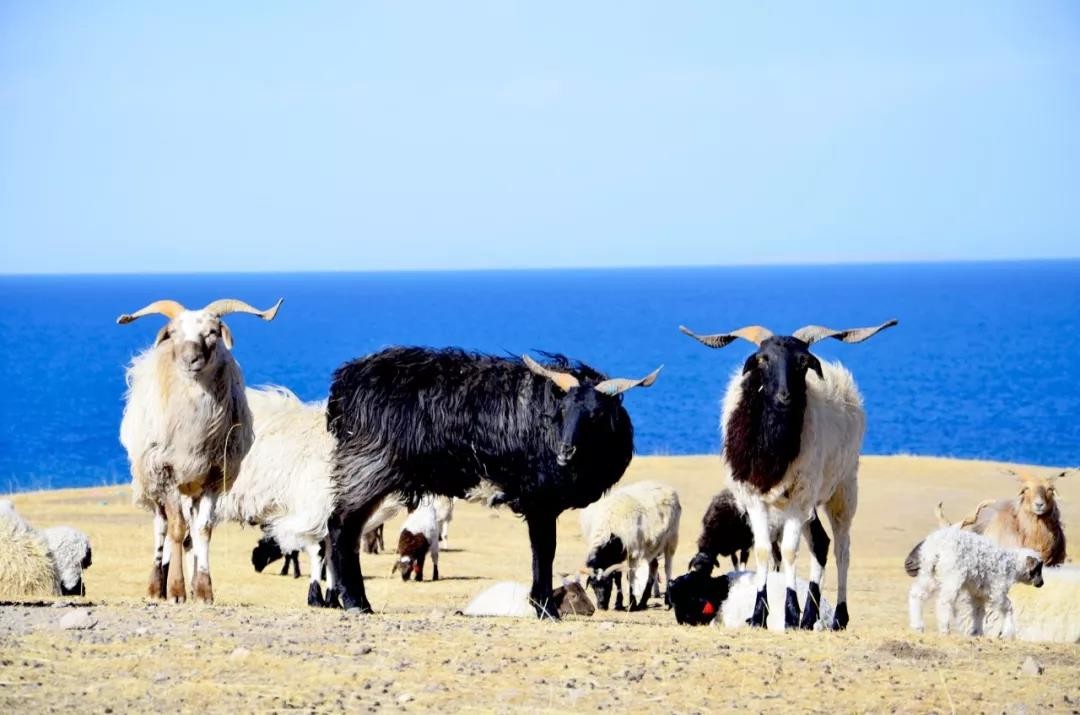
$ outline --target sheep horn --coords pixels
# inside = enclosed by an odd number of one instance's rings
[[[523,360],[528,369],[535,374],[546,378],[550,380],[565,392],[580,386],[579,380],[573,375],[569,373],[557,371],[543,366],[538,363],[528,355],[523,355]]]
[[[729,333],[723,333],[708,335],[699,335],[684,326],[678,326],[681,332],[697,340],[708,347],[717,348],[725,347],[736,339],[741,338],[759,346],[765,340],[774,335],[769,329],[756,325],[744,327]]]
[[[604,569],[601,575],[606,578],[616,572],[627,572],[627,565],[624,563],[618,563],[620,564],[615,564]]]
[[[823,326],[809,325],[799,329],[793,333],[792,337],[802,341],[808,345],[811,345],[826,338],[833,338],[846,343],[858,343],[866,340],[883,330],[898,324],[897,319],[891,319],[877,326],[862,328],[855,328],[843,330],[835,330]]]
[[[261,311],[243,301],[235,299],[222,299],[216,300],[207,305],[203,310],[219,317],[233,313],[243,313],[255,315],[266,321],[272,321],[275,317],[283,301],[281,297],[271,308]]]
[[[643,378],[635,380],[635,379],[618,378],[605,380],[595,385],[594,389],[604,394],[611,396],[615,396],[635,387],[649,387],[655,382],[663,366],[661,366]]]
[[[117,318],[117,324],[127,324],[147,315],[156,314],[160,314],[167,317],[171,320],[187,309],[177,301],[165,299],[156,301],[130,314],[123,314]]]

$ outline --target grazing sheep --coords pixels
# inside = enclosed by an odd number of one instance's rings
[[[823,505],[832,525],[838,578],[834,628],[845,628],[849,619],[846,599],[851,525],[856,508],[858,459],[865,428],[865,416],[860,395],[851,374],[838,363],[821,362],[808,348],[822,339],[833,338],[846,343],[858,343],[897,323],[894,319],[875,327],[839,331],[817,326],[806,326],[790,336],[777,336],[761,326],[746,327],[730,333],[700,336],[681,326],[681,331],[710,347],[721,348],[742,337],[759,348],[731,378],[723,402],[723,459],[730,476],[730,487],[747,514],[752,531],[756,557],[758,597],[750,625],[764,627],[769,610],[767,589],[770,549],[770,517],[782,519],[780,550],[786,588],[785,627],[813,628],[819,619],[820,583],[825,564],[816,555],[811,564],[809,594],[801,619],[796,589],[795,561],[801,534],[809,535],[809,522],[816,507]]]
[[[669,589],[671,603],[678,623],[689,625],[707,625],[718,619],[726,628],[736,628],[744,626],[751,620],[755,606],[757,593],[754,574],[744,571],[734,571],[718,577],[712,577],[701,571],[692,571],[674,580]],[[832,623],[834,613],[832,605],[823,597],[820,604],[820,617],[814,628],[823,631]],[[783,631],[785,627],[782,611],[769,612],[766,624],[769,630]],[[809,594],[809,583],[798,578],[796,587],[798,596],[805,599]],[[780,600],[782,585],[774,580],[769,583],[772,598]]]
[[[92,565],[92,553],[89,538],[82,532],[66,525],[42,529],[40,533],[46,542],[57,573],[62,595],[86,596],[86,591],[82,576],[83,572]]]
[[[284,558],[283,566],[279,575],[284,576],[288,575],[290,566],[292,566],[294,578],[299,578],[301,574],[299,564],[299,550],[283,553],[276,540],[271,535],[263,535],[253,549],[251,560],[254,570],[260,574],[269,564],[279,559]]]
[[[431,499],[426,499],[409,515],[401,528],[397,550],[398,558],[393,565],[392,574],[400,569],[402,581],[407,581],[411,574],[415,581],[423,581],[423,568],[426,557],[430,552],[433,568],[432,580],[439,580],[438,558],[440,526],[437,508]]]
[[[190,507],[190,529],[195,563],[192,590],[197,601],[213,602],[209,549],[218,497],[238,474],[240,465],[253,440],[252,419],[244,392],[243,375],[231,352],[232,333],[221,318],[232,313],[248,313],[269,321],[275,317],[282,301],[262,312],[241,301],[228,299],[213,301],[201,310],[188,310],[173,300],[160,300],[116,320],[124,325],[147,315],[162,314],[169,321],[158,333],[154,344],[133,359],[125,374],[128,388],[119,437],[130,460],[134,503],[154,512],[155,557],[148,590],[150,596],[181,602],[187,599],[182,557],[169,559],[166,585],[163,580],[166,529],[170,540],[170,553],[179,556],[189,531],[184,500]]]
[[[1043,585],[1043,564],[1037,553],[1030,549],[1006,549],[979,535],[952,526],[934,531],[922,542],[917,565],[907,568],[909,575],[918,577],[909,592],[909,613],[911,629],[920,632],[924,630],[923,603],[937,593],[936,617],[939,632],[946,635],[957,618],[957,607],[964,600],[960,597],[965,594],[970,604],[970,612],[961,616],[971,620],[970,635],[979,635],[983,633],[987,605],[1002,623],[1001,637],[1011,638],[1015,631],[1012,605],[1007,594],[1014,583],[1028,583],[1038,588]]]
[[[588,548],[586,563],[589,575],[587,583],[595,591],[598,607],[607,610],[613,579],[618,570],[628,573],[629,607],[630,611],[643,610],[656,583],[659,557],[664,556],[666,583],[670,583],[674,556],[677,546],[681,506],[676,491],[669,486],[655,482],[641,482],[620,488],[583,510],[580,516],[581,529]],[[618,592],[615,608],[620,609],[622,604],[621,581],[616,581]]]
[[[505,504],[527,521],[533,556],[532,600],[539,616],[558,617],[551,600],[557,517],[564,509],[588,506],[619,480],[633,458],[633,428],[620,394],[634,387],[654,384],[658,371],[639,380],[607,379],[589,366],[554,356],[546,367],[525,356],[523,362],[451,349],[391,348],[344,365],[335,372],[327,411],[328,424],[337,441],[335,474],[341,499],[330,525],[334,558],[342,581],[344,606],[370,613],[355,545],[365,522],[383,497],[397,491],[414,503],[425,493],[459,497],[482,490],[491,494],[489,505]]]
[[[507,581],[497,583],[483,591],[471,600],[461,615],[468,616],[505,617],[535,617],[535,607],[530,601],[530,589],[527,585]],[[584,588],[578,580],[564,578],[563,585],[553,590],[552,597],[560,616],[593,616],[595,609]]]
[[[732,569],[739,570],[745,567],[753,542],[753,535],[746,513],[739,505],[734,495],[728,488],[713,497],[703,519],[702,531],[697,542],[698,552],[691,560],[690,569],[695,570],[704,569],[709,572],[717,563],[717,556],[730,556],[732,563]],[[808,529],[808,543],[816,559],[825,566],[830,540],[819,519],[815,508]],[[781,561],[779,535],[782,525],[775,518],[770,521],[770,528],[773,568],[778,571]]]
[[[37,532],[32,529],[15,513],[0,510],[0,599],[26,599],[60,595],[60,585],[57,572],[45,539]]]

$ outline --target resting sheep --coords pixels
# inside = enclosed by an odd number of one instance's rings
[[[620,395],[633,387],[653,385],[658,371],[639,380],[607,379],[590,367],[555,356],[544,366],[527,357],[520,361],[451,349],[391,348],[346,364],[334,372],[326,420],[337,441],[334,472],[341,500],[330,524],[333,554],[343,588],[343,605],[371,613],[355,545],[367,520],[384,496],[397,492],[414,504],[425,493],[462,497],[479,489],[490,493],[489,505],[504,504],[526,519],[533,554],[531,598],[539,616],[559,617],[551,600],[557,517],[564,509],[588,506],[619,480],[633,458],[633,427]]]
[[[580,518],[581,529],[587,545],[586,567],[589,575],[587,584],[595,591],[598,607],[607,610],[613,579],[618,571],[626,571],[629,591],[629,611],[645,610],[650,593],[657,581],[658,560],[662,555],[665,561],[666,583],[670,583],[674,556],[677,546],[681,506],[676,491],[669,486],[655,482],[641,482],[619,488],[582,511]],[[621,581],[615,581],[619,592],[615,606],[618,610],[622,604]]]
[[[958,616],[957,608],[966,598],[971,611],[959,616],[970,621],[970,635],[982,635],[987,606],[1001,622],[1001,636],[1008,639],[1014,635],[1013,609],[1007,593],[1015,582],[1041,587],[1043,583],[1043,564],[1038,554],[1030,549],[1005,549],[979,535],[952,526],[936,530],[924,540],[919,551],[918,563],[907,567],[909,575],[917,577],[909,592],[909,615],[911,629],[922,632],[924,628],[923,603],[937,593],[936,615],[939,633],[947,634]]]
[[[756,590],[754,574],[743,571],[734,571],[718,577],[712,577],[703,572],[692,571],[674,580],[669,589],[671,603],[678,623],[689,625],[707,625],[717,620],[727,628],[738,628],[747,625],[753,614],[756,602]],[[818,630],[824,630],[832,623],[834,612],[831,604],[824,597],[820,603],[820,618],[814,627]],[[769,613],[767,619],[767,629],[777,631],[784,631],[783,613],[777,610]],[[809,583],[799,578],[796,583],[797,595],[805,599],[809,594]],[[769,585],[772,598],[780,600],[782,585],[774,580]]]
[[[241,301],[226,299],[214,301],[201,310],[189,310],[173,300],[159,300],[131,314],[121,315],[116,322],[126,324],[152,313],[167,316],[168,322],[158,333],[153,345],[134,358],[126,371],[127,393],[119,437],[129,456],[134,504],[154,511],[155,556],[148,591],[152,598],[166,597],[177,603],[187,599],[183,568],[183,543],[188,534],[188,510],[195,562],[192,589],[195,599],[209,603],[213,601],[209,548],[218,497],[235,478],[253,439],[252,420],[245,395],[242,373],[231,352],[232,333],[221,318],[232,313],[249,313],[268,321],[274,319],[282,301],[262,312]],[[168,562],[167,585],[163,581],[166,528],[172,556]]]
[[[758,595],[750,625],[764,627],[769,610],[767,586],[771,543],[770,520],[781,520],[780,552],[786,587],[784,626],[812,629],[819,619],[820,583],[825,563],[816,555],[811,565],[808,594],[801,618],[796,589],[795,561],[801,534],[809,532],[809,522],[816,507],[823,506],[832,526],[838,578],[834,628],[845,628],[848,622],[847,591],[851,526],[857,503],[857,477],[859,453],[865,429],[865,415],[860,394],[850,373],[838,363],[823,362],[809,352],[810,345],[829,337],[848,343],[858,343],[897,323],[894,319],[876,327],[838,331],[818,326],[806,326],[790,336],[778,336],[760,326],[750,326],[730,333],[700,336],[681,326],[682,331],[709,347],[721,348],[741,337],[759,348],[730,380],[723,402],[723,459],[730,477],[730,487],[749,518],[756,556]]]
[[[535,617],[535,606],[530,602],[528,585],[507,581],[497,583],[483,591],[471,600],[461,615],[468,616],[509,617]],[[553,590],[552,598],[560,616],[592,616],[596,610],[579,581],[572,579],[564,579],[563,585]]]

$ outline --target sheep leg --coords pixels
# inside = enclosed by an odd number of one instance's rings
[[[319,553],[319,543],[314,543],[304,547],[309,561],[310,574],[308,595],[307,600],[307,605],[311,607],[324,607],[327,605],[324,599],[318,577],[322,566],[322,558]]]
[[[925,628],[923,614],[923,605],[925,601],[933,592],[933,585],[930,576],[920,575],[910,589],[908,598],[909,604],[909,622],[911,629],[922,634]]]
[[[333,566],[340,580],[342,606],[347,610],[363,613],[373,613],[372,608],[366,596],[358,551],[358,542],[364,524],[383,495],[379,495],[371,500],[362,508],[347,514],[335,513],[328,522]]]
[[[959,596],[959,585],[951,583],[945,583],[940,585],[937,596],[936,611],[936,618],[939,633],[945,635],[949,633],[951,625],[956,617],[956,603]]]
[[[836,560],[837,576],[837,602],[832,629],[837,630],[845,629],[849,621],[848,607],[846,600],[848,571],[850,563],[850,535],[851,525],[857,505],[857,485],[853,477],[852,480],[841,485],[826,504],[826,510],[831,524],[834,541],[833,547]]]
[[[167,600],[176,603],[183,603],[186,599],[186,588],[184,575],[183,558],[184,551],[183,544],[187,529],[187,525],[180,507],[179,495],[171,495],[166,501],[164,507],[166,517],[170,551],[167,579],[166,592]]]
[[[970,594],[971,608],[970,607],[971,619],[971,625],[969,633],[972,636],[979,636],[983,635],[986,606],[985,600],[980,595],[974,594]]]
[[[797,517],[789,516],[784,521],[780,543],[781,561],[783,569],[786,589],[785,596],[784,628],[789,629],[798,628],[800,624],[800,611],[796,589],[796,575],[795,562],[804,523]]]
[[[287,576],[288,574],[290,563],[290,558],[291,554],[285,553],[287,554],[283,554],[283,565],[279,573],[280,576]]]
[[[622,611],[626,609],[624,598],[622,573],[618,571],[612,575],[612,580],[616,593],[616,598],[613,610]],[[630,581],[628,576],[628,587]]]
[[[545,513],[534,513],[526,516],[532,552],[533,581],[530,593],[530,598],[539,618],[549,618],[557,621],[560,617],[552,596],[552,571],[556,545],[556,516]]]
[[[664,556],[665,560],[665,577],[664,600],[665,605],[671,606],[669,590],[672,578],[673,562],[676,548],[676,544],[669,544]]]
[[[324,600],[325,607],[339,609],[342,607],[339,599],[339,593],[337,585],[337,575],[334,567],[330,545],[330,540],[328,536],[323,542],[323,552],[325,556],[323,563],[322,571],[327,584]]]
[[[433,568],[432,581],[439,581],[438,559],[439,553],[439,545],[437,541],[432,547],[430,552]]]
[[[210,559],[209,550],[213,527],[216,502],[216,495],[211,492],[205,492],[200,496],[192,500],[192,524],[191,533],[195,558],[195,566],[192,584],[193,597],[198,601],[209,604],[213,604],[213,592],[210,571]]]
[[[628,584],[630,603],[629,611],[640,611],[646,609],[654,578],[653,563],[649,562],[632,561],[628,575]]]
[[[654,576],[651,596],[657,598],[661,597],[659,571],[659,557],[650,562],[650,567],[651,571]]]
[[[293,578],[301,578],[301,571],[299,561],[299,551],[293,551],[291,555],[293,566]]]
[[[993,598],[994,610],[996,611],[1001,624],[1000,638],[1005,639],[1011,639],[1015,637],[1015,626],[1011,601],[1006,591],[998,595]]]
[[[799,628],[810,630],[814,628],[820,617],[820,602],[821,598],[820,585],[827,561],[827,556],[830,540],[821,523],[815,511],[811,520],[803,528],[812,556],[807,596]]]
[[[754,549],[756,565],[755,585],[757,592],[753,614],[747,622],[749,626],[765,628],[769,609],[767,591],[767,581],[772,549],[768,521],[767,506],[762,502],[756,499],[747,504],[747,516],[754,539]]]
[[[155,554],[146,595],[152,599],[165,599],[165,581],[166,577],[163,565],[169,563],[164,558],[167,528],[167,519],[163,507],[159,505],[155,512],[153,520],[154,542]]]

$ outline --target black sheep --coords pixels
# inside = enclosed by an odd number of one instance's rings
[[[619,395],[632,387],[652,385],[658,371],[640,380],[608,379],[589,366],[552,355],[544,367],[526,356],[523,361],[451,349],[391,348],[346,364],[335,372],[327,408],[328,428],[337,441],[333,472],[340,492],[339,506],[330,521],[333,556],[340,577],[344,607],[369,612],[356,546],[364,524],[382,498],[396,491],[415,504],[424,493],[461,497],[483,491],[491,493],[488,504],[505,504],[527,521],[533,558],[531,597],[540,616],[559,618],[552,604],[552,565],[556,544],[556,519],[563,510],[590,505],[621,478],[633,455],[633,427]]]

